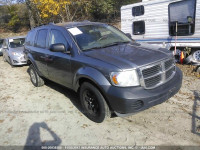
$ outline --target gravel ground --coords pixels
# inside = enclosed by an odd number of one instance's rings
[[[45,86],[39,88],[35,88],[30,81],[29,76],[27,72],[28,66],[18,67],[13,68],[7,63],[3,62],[2,57],[0,57],[0,136],[0,146],[17,145],[57,145],[138,145],[152,145],[156,146],[161,145],[165,145],[200,146],[200,79],[192,73],[188,75],[188,67],[190,73],[192,69],[187,66],[180,66],[184,71],[183,85],[179,93],[164,103],[132,116],[123,118],[113,118],[108,120],[101,124],[96,124],[87,119],[80,111],[80,108],[78,96],[74,92],[56,84],[48,81]]]

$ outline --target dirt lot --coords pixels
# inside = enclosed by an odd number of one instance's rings
[[[3,62],[2,57],[0,57],[0,136],[1,134],[0,144],[5,146],[10,145],[39,145],[41,144],[46,145],[128,145],[191,145],[200,146],[200,79],[191,73],[191,68],[181,66],[182,69],[186,68],[185,71],[182,89],[177,95],[162,104],[132,116],[124,118],[113,118],[108,120],[101,124],[96,124],[87,119],[79,110],[80,109],[79,100],[75,93],[52,82],[47,82],[45,86],[39,88],[35,88],[30,81],[27,71],[28,66],[12,68],[8,63]]]

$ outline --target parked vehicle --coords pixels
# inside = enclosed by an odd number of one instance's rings
[[[9,62],[12,67],[16,66],[23,65],[27,64],[27,62],[24,55],[24,47],[25,37],[23,36],[19,37],[13,37],[5,39],[3,43],[3,58],[5,62]]]
[[[0,39],[0,56],[4,55],[3,54],[2,49],[3,39]]]
[[[182,73],[179,68],[175,66],[173,55],[166,49],[158,49],[149,45],[136,43],[122,32],[114,27],[103,23],[83,22],[75,22],[73,23],[56,25],[52,24],[35,28],[28,33],[25,44],[25,51],[28,62],[30,78],[34,86],[39,87],[44,85],[44,80],[45,78],[72,89],[80,94],[80,101],[82,105],[84,114],[93,121],[100,123],[105,119],[111,116],[111,112],[122,117],[141,111],[165,101],[178,92],[181,86],[182,80]]]
[[[184,52],[185,58],[190,56],[188,63],[196,63],[194,64],[200,63],[200,27],[199,29],[200,24],[199,19],[200,21],[200,1],[198,0],[144,0],[141,2],[121,7],[121,30],[126,33],[130,33],[134,39],[138,42],[144,42],[174,51],[176,45],[177,49],[175,55],[180,56],[182,51]],[[192,51],[187,51],[189,47]]]

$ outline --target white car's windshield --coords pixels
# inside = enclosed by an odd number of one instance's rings
[[[24,46],[25,38],[20,38],[18,39],[9,39],[9,47],[12,48],[23,47]]]
[[[90,50],[96,48],[101,48],[110,46],[118,44],[131,42],[132,40],[129,38],[124,34],[115,28],[111,26],[107,25],[88,25],[84,26],[81,26],[70,28],[68,30],[74,38],[78,45],[82,51],[86,50]]]

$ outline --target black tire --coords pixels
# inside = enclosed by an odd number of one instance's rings
[[[29,69],[29,73],[32,84],[36,87],[40,87],[44,85],[44,80],[40,77],[32,64],[30,65],[28,71]]]
[[[80,96],[81,104],[83,109],[83,113],[87,116],[86,117],[93,121],[97,123],[101,123],[106,119],[111,117],[111,113],[107,104],[103,96],[99,90],[94,86],[91,84],[87,82],[85,82],[81,85],[80,92]]]

